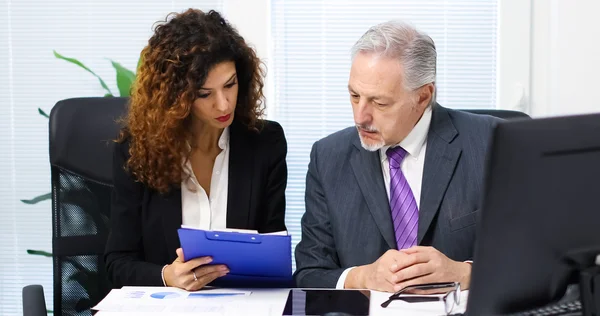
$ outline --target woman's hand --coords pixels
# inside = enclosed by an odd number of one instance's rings
[[[224,265],[207,265],[212,261],[212,257],[203,257],[197,258],[184,262],[182,248],[176,249],[177,257],[173,263],[168,265],[164,270],[164,278],[167,286],[176,287],[191,291],[199,290],[217,278],[226,275],[230,270]]]

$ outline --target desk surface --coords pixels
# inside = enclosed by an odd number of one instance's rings
[[[102,310],[96,313],[96,316],[125,315],[147,315],[153,313],[164,315],[215,315],[282,315],[288,295],[289,289],[231,289],[231,291],[244,291],[246,295],[219,298],[218,300],[204,301],[210,303],[198,304],[185,311],[167,313],[158,305],[148,306],[141,304],[136,304],[131,301],[124,303],[112,303],[111,308],[120,304],[119,308],[113,309],[118,311],[112,311]],[[444,315],[444,302],[411,303],[400,301],[394,301],[387,308],[383,308],[379,305],[388,298],[390,293],[371,291],[370,306],[370,315],[398,315],[400,311],[402,315]],[[104,303],[110,303],[111,295],[113,300],[127,291],[139,293],[146,292],[177,291],[186,292],[178,289],[149,287],[127,287],[120,290],[114,290],[98,307]],[[454,309],[454,313],[465,312],[468,291],[462,291],[461,296],[461,305]],[[210,293],[210,291],[221,291],[225,289],[204,290],[203,293]],[[183,304],[173,300],[180,311]],[[110,307],[105,304],[104,307]]]

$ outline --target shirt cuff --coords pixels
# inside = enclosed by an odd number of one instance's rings
[[[345,287],[345,281],[348,274],[354,267],[350,267],[343,271],[343,272],[340,276],[336,285],[336,289],[344,289]]]
[[[164,273],[165,269],[168,265],[168,264],[164,266],[163,267],[161,271],[161,278],[164,286],[166,287],[167,285],[164,277]]]
[[[473,264],[473,261],[471,260],[467,260],[463,262],[467,263],[472,264]]]

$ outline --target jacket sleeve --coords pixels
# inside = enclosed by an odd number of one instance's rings
[[[114,186],[111,196],[110,230],[107,242],[104,258],[108,275],[114,287],[131,286],[164,286],[161,275],[163,266],[144,261],[141,209],[144,190],[144,186],[135,180],[131,174],[124,169],[129,155],[129,148],[128,141],[114,145],[113,168],[113,178]]]
[[[318,142],[313,145],[310,156],[310,160],[306,180],[305,203],[306,209],[301,221],[302,237],[295,250],[296,268],[294,275],[295,284],[299,287],[318,287],[335,288],[338,280],[344,270],[340,265],[329,219],[327,201],[322,186],[318,166]]]
[[[286,230],[285,221],[285,211],[286,205],[285,192],[287,184],[288,175],[286,159],[287,153],[287,144],[283,129],[278,123],[270,122],[269,129],[272,129],[269,134],[271,140],[267,149],[269,153],[268,160],[269,161],[265,196],[263,197],[266,213],[265,219],[259,230],[262,233],[281,231]]]

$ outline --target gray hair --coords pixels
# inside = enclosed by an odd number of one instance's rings
[[[436,65],[437,55],[435,45],[431,37],[425,33],[418,30],[412,25],[406,22],[399,20],[393,20],[373,26],[356,42],[352,48],[352,60],[359,53],[374,53],[384,57],[398,58],[402,63],[404,70],[404,85],[406,89],[413,90],[429,83],[435,84],[436,78]],[[430,103],[435,103],[435,90]]]

